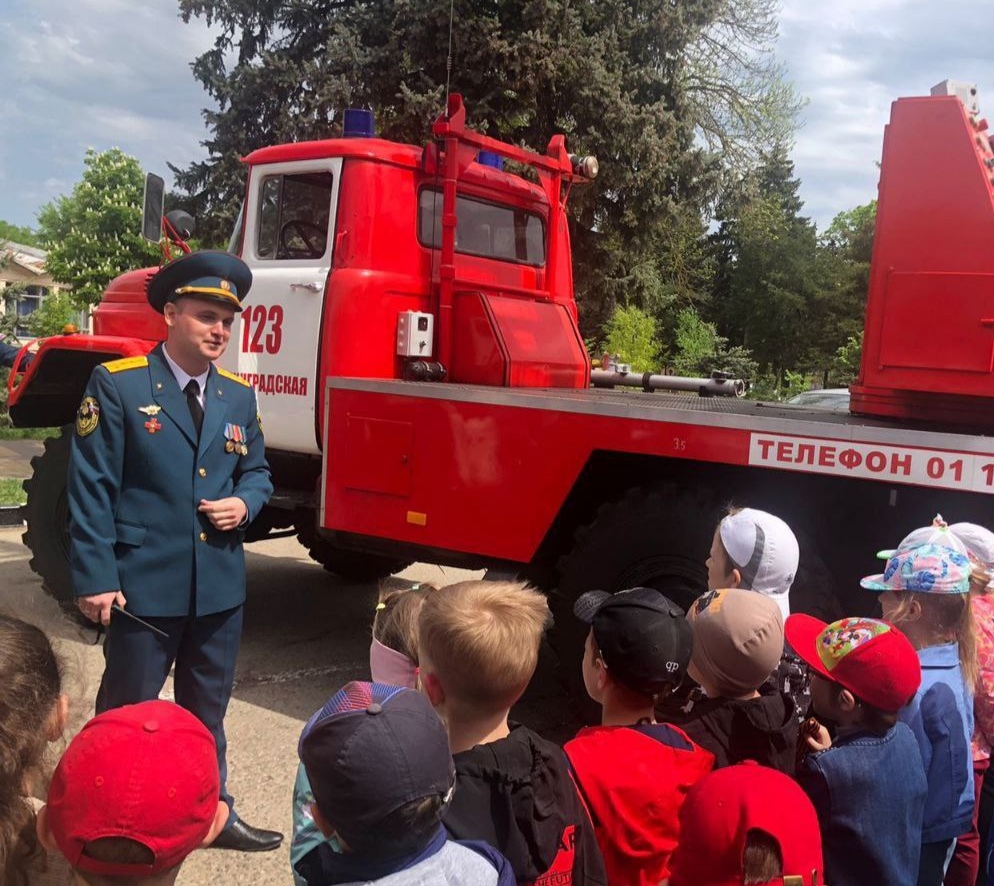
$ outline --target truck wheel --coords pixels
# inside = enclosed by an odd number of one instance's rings
[[[27,527],[21,538],[32,554],[29,564],[32,570],[41,577],[43,589],[53,597],[66,609],[77,613],[69,565],[69,548],[67,482],[72,426],[64,426],[59,436],[46,439],[44,443],[44,453],[31,459],[32,477],[22,483],[27,496],[25,511]]]
[[[298,525],[298,539],[307,550],[311,558],[322,565],[328,571],[348,581],[359,583],[368,583],[382,580],[407,568],[412,562],[397,559],[367,554],[338,547],[318,537],[308,522],[305,530],[303,521]]]
[[[630,489],[622,498],[602,505],[592,523],[577,530],[573,550],[558,561],[559,585],[549,598],[556,625],[550,640],[560,659],[563,679],[586,719],[591,712],[582,681],[581,664],[587,628],[571,612],[577,596],[594,588],[611,592],[638,586],[654,587],[685,609],[707,589],[706,559],[721,512],[711,491],[705,489],[685,490],[671,484],[663,484],[644,489]]]

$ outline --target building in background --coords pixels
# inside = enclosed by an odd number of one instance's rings
[[[14,310],[19,318],[14,333],[19,337],[31,337],[23,324],[24,320],[39,307],[47,296],[66,290],[67,286],[55,282],[45,268],[46,252],[42,249],[0,240],[0,316]]]

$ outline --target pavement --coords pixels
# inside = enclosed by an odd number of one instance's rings
[[[292,538],[256,542],[246,547],[248,569],[246,615],[235,686],[226,721],[228,739],[229,787],[240,815],[250,824],[284,831],[288,839],[278,851],[251,855],[219,850],[199,851],[189,858],[178,876],[178,886],[214,886],[219,883],[264,886],[292,883],[288,859],[292,788],[297,766],[296,745],[303,724],[344,682],[368,678],[370,627],[379,590],[374,584],[357,585],[339,581],[310,560],[305,550]],[[95,631],[82,628],[42,591],[40,581],[27,566],[28,554],[17,529],[0,529],[0,569],[5,587],[0,607],[46,629],[67,666],[66,689],[71,699],[73,733],[91,715],[102,668],[101,648],[93,645]],[[554,655],[544,649],[537,674],[512,716],[559,742],[572,736],[578,727],[561,687]],[[417,564],[384,584],[388,587],[407,587],[418,580],[443,585],[482,574]],[[171,682],[167,682],[162,697],[171,697]]]
[[[43,441],[37,440],[7,440],[0,442],[0,478],[12,478],[25,479],[31,476],[30,458],[43,452]]]

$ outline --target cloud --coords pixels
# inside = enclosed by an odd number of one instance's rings
[[[883,129],[889,118],[891,102],[901,96],[927,95],[931,87],[946,78],[978,83],[983,114],[985,89],[990,90],[988,108],[994,114],[994,59],[986,52],[978,28],[989,17],[989,5],[979,0],[953,0],[938,7],[926,0],[833,0],[832,4],[812,3],[808,0],[784,0],[777,54],[787,65],[788,75],[807,102],[793,155],[806,211],[823,229],[837,213],[876,198]]]
[[[168,175],[167,163],[183,166],[205,155],[200,143],[208,136],[200,111],[212,103],[190,71],[190,63],[213,44],[213,33],[197,20],[185,25],[178,16],[176,0],[78,0],[70,5],[61,0],[13,0],[0,27],[0,82],[5,83],[1,112],[8,132],[14,134],[0,150],[0,218],[19,224],[32,224],[41,203],[51,199],[54,182],[69,190],[82,174],[82,162],[86,147],[102,150],[115,146],[138,158],[146,169]]]

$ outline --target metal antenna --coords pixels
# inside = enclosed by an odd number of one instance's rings
[[[454,7],[454,0],[450,0],[450,13],[448,43],[448,50],[446,62],[446,91],[445,104],[443,108],[443,113],[447,115],[450,90],[450,85],[452,62],[452,45],[453,29]]]

